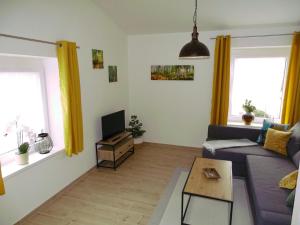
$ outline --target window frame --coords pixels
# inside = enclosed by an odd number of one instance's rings
[[[231,47],[230,68],[230,80],[229,97],[228,120],[227,124],[243,124],[241,116],[233,115],[231,114],[232,110],[231,100],[233,87],[234,73],[235,60],[239,58],[267,58],[286,57],[286,63],[284,72],[283,91],[283,95],[285,86],[289,63],[291,46],[289,45],[283,45],[281,46],[276,46],[244,47]],[[262,124],[265,118],[259,117],[255,117],[253,124],[255,126]],[[280,118],[274,121],[279,122]],[[280,112],[282,109],[282,104],[280,107]]]

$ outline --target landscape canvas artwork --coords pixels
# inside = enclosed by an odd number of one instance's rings
[[[117,66],[108,66],[109,80],[109,82],[117,82]]]
[[[92,49],[92,53],[93,67],[95,69],[100,69],[104,68],[103,50]]]
[[[194,80],[194,66],[192,65],[152,65],[151,68],[151,80]]]

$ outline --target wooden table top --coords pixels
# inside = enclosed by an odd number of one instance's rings
[[[196,157],[194,163],[187,181],[185,186],[183,192],[216,199],[233,202],[233,192],[232,169],[232,162],[230,161],[209,159],[198,157]],[[206,178],[203,172],[203,168],[215,168],[219,174],[220,174],[221,178],[217,180],[211,179]]]
[[[95,144],[111,145],[114,145],[121,141],[122,140],[130,136],[132,134],[129,132],[125,132],[127,131],[123,132],[112,137],[106,140],[101,140]]]

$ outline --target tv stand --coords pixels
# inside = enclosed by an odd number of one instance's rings
[[[122,132],[106,140],[101,140],[95,143],[96,157],[96,159],[97,167],[101,167],[112,168],[115,170],[119,166],[129,157],[133,154],[134,154],[134,147],[132,134],[129,132]]]

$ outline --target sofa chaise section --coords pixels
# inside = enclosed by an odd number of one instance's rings
[[[296,166],[289,160],[282,158],[265,157],[259,156],[249,155],[246,157],[247,171],[247,180],[248,190],[251,194],[249,196],[251,201],[255,219],[257,225],[290,225],[291,221],[292,209],[286,206],[286,201],[287,197],[290,192],[289,190],[279,188],[278,184],[282,177],[295,170]]]

